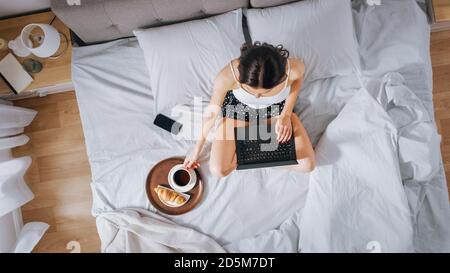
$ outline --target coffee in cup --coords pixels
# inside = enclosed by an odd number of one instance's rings
[[[197,176],[195,170],[191,169],[191,170],[186,169],[182,164],[178,164],[173,167],[169,172],[168,176],[168,180],[170,187],[176,191],[181,193],[190,191],[194,188],[197,182]]]
[[[187,185],[189,182],[191,178],[189,172],[183,169],[178,169],[180,170],[175,171],[173,175],[173,179],[174,181],[177,185],[182,187]]]

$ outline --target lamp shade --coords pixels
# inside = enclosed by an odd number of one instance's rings
[[[43,58],[49,57],[56,53],[60,45],[61,40],[59,32],[55,28],[50,25],[46,24],[29,24],[23,28],[20,36],[20,40],[27,49],[36,56]],[[37,28],[41,28],[40,29],[43,34],[43,38],[40,42],[40,44],[36,47],[33,46],[32,39],[29,37],[33,36],[32,31]]]

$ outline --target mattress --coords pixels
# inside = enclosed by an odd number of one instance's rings
[[[194,141],[172,138],[170,134],[153,125],[153,102],[143,54],[136,40],[131,38],[73,49],[72,73],[83,126],[88,156],[92,172],[93,216],[123,208],[141,208],[157,212],[148,201],[145,190],[146,178],[151,168],[160,160],[173,156],[184,156]],[[226,178],[219,179],[208,174],[208,143],[202,158],[203,163],[200,172],[206,184],[203,200],[192,212],[178,216],[165,216],[180,225],[192,228],[210,236],[222,245],[232,244],[239,250],[236,243],[293,224],[298,228],[308,195],[310,174],[292,172],[277,168],[250,170],[234,172]],[[341,76],[314,82],[304,86],[294,111],[300,116],[315,146],[328,126],[335,119],[348,102],[362,87],[376,85],[387,71],[372,74],[361,71],[360,75]],[[438,250],[448,248],[447,231],[438,229],[448,223],[448,208],[441,208],[447,193],[441,162],[439,172],[430,183],[435,190],[428,189],[429,193],[424,196],[423,189],[413,184],[405,189],[416,227],[422,225],[422,233],[416,235],[416,251]],[[424,41],[418,44],[418,50],[426,57],[422,62],[405,66],[397,70],[404,78],[407,86],[418,96],[429,113],[433,116],[431,67],[427,42],[429,38],[429,27],[426,23],[423,29],[417,29],[416,37],[423,37]],[[440,222],[434,227],[427,221],[431,217]],[[279,245],[280,250],[290,249]]]

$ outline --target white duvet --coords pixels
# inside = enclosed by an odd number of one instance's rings
[[[259,236],[236,242],[228,247],[235,251],[277,251],[278,247],[290,242],[290,251],[315,252],[415,252],[414,239],[415,215],[409,207],[402,179],[413,167],[414,176],[418,178],[423,175],[429,179],[437,174],[439,169],[439,139],[433,123],[419,99],[404,84],[402,76],[396,72],[385,76],[382,81],[372,82],[372,90],[361,89],[352,96],[338,115],[328,126],[316,147],[317,166],[310,177],[308,196],[303,209],[299,211],[277,230],[273,230]],[[449,246],[449,235],[448,231],[441,234],[446,250]],[[448,209],[439,217],[449,224],[450,216]],[[293,239],[296,244],[292,246]]]
[[[418,134],[413,132],[414,128],[398,128],[399,119],[403,118],[415,123],[415,115],[422,115],[425,110],[421,107],[409,112],[409,108],[401,109],[409,98],[420,105],[412,92],[403,93],[397,92],[390,93],[390,87],[384,85],[379,96],[391,95],[386,109],[365,90],[361,90],[352,97],[336,118],[328,127],[316,148],[318,169],[311,175],[309,192],[300,227],[301,231],[300,244],[303,251],[326,252],[346,251],[364,252],[369,245],[375,243],[383,251],[393,251],[398,252],[413,251],[413,221],[403,186],[399,158],[413,148],[416,157],[427,156],[421,153],[420,149],[436,149],[440,143],[430,119],[421,121],[425,130],[420,133],[432,135],[429,143],[419,143],[420,147],[401,147],[398,142],[407,141],[402,139],[403,135]],[[438,164],[432,161],[421,167],[436,171]]]

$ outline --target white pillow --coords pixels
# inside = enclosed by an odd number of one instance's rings
[[[275,45],[282,44],[290,53],[292,57],[303,59],[306,68],[305,79],[307,81],[339,75],[348,75],[360,68],[358,47],[354,30],[352,18],[351,4],[350,0],[315,0],[313,1],[303,1],[276,7],[261,9],[249,9],[247,15],[249,30],[253,41],[266,42]]]
[[[370,6],[363,2],[360,3],[359,7],[354,9],[354,19],[357,27],[355,31],[359,41],[361,57],[361,64],[364,74],[371,76],[382,76],[388,72],[397,71],[412,64],[418,64],[422,65],[429,62],[429,45],[430,27],[428,23],[426,14],[422,11],[416,1],[412,0],[392,0],[383,2],[381,6]]]
[[[244,42],[242,27],[242,12],[240,9],[210,18],[143,30],[134,30],[143,51],[150,78],[150,84],[155,100],[155,111],[160,112],[164,109],[189,102],[195,97],[210,98],[212,91],[214,78],[227,63],[240,55],[240,47]]]

